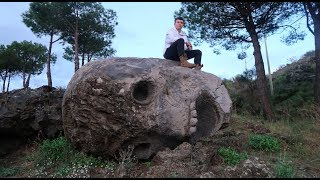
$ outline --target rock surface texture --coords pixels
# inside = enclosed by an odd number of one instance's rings
[[[63,97],[62,108],[63,127],[65,135],[69,138],[74,146],[81,149],[85,152],[103,156],[113,156],[115,153],[133,146],[133,154],[139,159],[147,159],[166,147],[174,148],[185,141],[193,143],[202,137],[211,135],[229,123],[232,103],[227,90],[218,77],[212,74],[179,66],[179,62],[162,59],[150,58],[112,58],[88,63],[79,69],[74,75],[70,81]]]
[[[51,88],[47,86],[43,86],[36,89],[21,89],[12,91],[8,93],[0,93],[0,156],[4,155],[18,148],[22,144],[26,143],[29,139],[33,139],[36,137],[40,139],[47,138],[53,138],[62,133],[61,107],[64,90],[60,89]]]

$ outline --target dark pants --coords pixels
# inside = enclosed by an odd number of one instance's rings
[[[202,52],[199,50],[184,50],[184,45],[185,43],[183,38],[181,38],[175,41],[175,42],[171,44],[171,46],[166,49],[164,56],[164,58],[176,61],[180,61],[179,56],[180,56],[184,53],[186,53],[188,58],[189,59],[194,58],[194,64],[198,64],[201,65],[201,60]]]

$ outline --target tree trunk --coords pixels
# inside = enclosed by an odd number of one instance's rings
[[[5,91],[5,81],[3,81],[3,85],[2,92],[3,94]]]
[[[23,68],[22,76],[23,80],[23,88],[26,88],[26,77],[25,68]]]
[[[4,77],[2,78],[3,82],[3,89],[2,91],[4,94],[5,90],[5,85],[8,72],[6,70]]]
[[[31,72],[30,74],[29,72],[28,77],[26,81],[25,88],[28,88],[29,86],[30,79],[31,77]]]
[[[307,7],[309,14],[308,14],[306,10],[306,16],[310,16],[309,15],[310,14],[313,21],[314,27],[313,33],[311,29],[307,23],[307,25],[309,29],[313,34],[315,39],[315,60],[316,68],[314,86],[314,95],[316,115],[316,119],[319,120],[320,120],[320,13],[320,9],[319,5],[316,5],[316,3],[308,2],[303,4],[305,9]]]
[[[6,92],[9,92],[9,88],[11,76],[9,73],[8,79],[7,88]]]
[[[257,75],[257,84],[259,95],[260,100],[262,104],[264,113],[269,121],[274,121],[274,114],[272,110],[268,92],[267,89],[267,83],[264,66],[263,60],[261,52],[261,48],[258,40],[258,36],[256,32],[255,31],[250,33],[254,49],[254,53],[253,53],[255,60],[255,64]]]
[[[52,87],[52,83],[51,72],[50,62],[51,64],[51,53],[53,41],[53,31],[51,31],[50,34],[50,39],[48,52],[47,67],[47,72],[48,86],[51,87]]]
[[[82,67],[84,64],[85,53],[83,51],[82,56]]]
[[[314,88],[316,111],[316,117],[319,121],[320,119],[320,19],[317,20],[319,21],[314,21],[314,29],[315,47],[315,56],[316,72],[315,77]]]
[[[90,62],[91,59],[89,53],[87,53],[87,62]]]
[[[77,15],[75,30],[75,36],[74,34],[75,38],[74,37],[75,45],[75,61],[74,59],[75,63],[75,73],[79,68],[79,64],[78,49],[78,17]]]

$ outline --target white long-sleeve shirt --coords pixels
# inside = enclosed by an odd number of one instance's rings
[[[188,42],[187,36],[186,35],[184,31],[183,33],[182,29],[180,33],[178,31],[174,26],[173,28],[169,29],[166,34],[165,43],[165,45],[163,53],[164,54],[167,48],[171,46],[170,45],[178,39],[181,38],[183,38],[185,42]],[[187,47],[185,43],[184,45],[184,49],[187,50]]]

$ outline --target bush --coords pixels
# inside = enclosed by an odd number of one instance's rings
[[[233,165],[233,166],[240,163],[241,160],[243,160],[247,159],[248,155],[245,153],[238,153],[234,150],[230,148],[222,147],[218,149],[218,153],[224,160],[228,165]]]
[[[65,137],[59,137],[57,138],[52,140],[48,139],[44,141],[43,142],[39,147],[39,149],[34,155],[34,159],[36,163],[42,166],[50,166],[52,165],[56,163],[54,162],[68,162],[70,157],[72,157],[73,153],[74,153],[72,148],[68,141]]]
[[[249,146],[254,149],[266,151],[279,151],[280,149],[280,144],[277,139],[268,135],[256,135],[254,134],[249,136]]]

